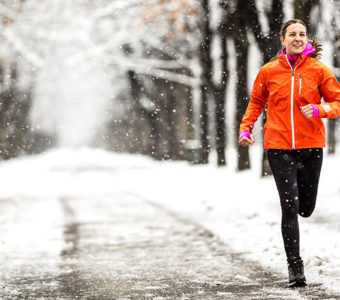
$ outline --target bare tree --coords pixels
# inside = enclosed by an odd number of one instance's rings
[[[247,11],[244,6],[244,1],[238,0],[236,3],[236,8],[232,15],[233,35],[236,52],[236,70],[237,74],[236,91],[236,106],[235,129],[237,132],[235,135],[237,138],[239,125],[246,110],[249,101],[248,82],[248,54],[249,44],[246,27],[248,18]],[[238,159],[237,170],[242,170],[250,168],[249,151],[248,147],[241,147],[237,142]]]
[[[336,1],[335,5],[334,14],[334,18],[332,24],[334,31],[334,51],[333,49],[334,54],[333,58],[334,60],[333,64],[335,69],[335,75],[337,78],[339,82],[340,80],[340,20],[339,22],[340,16],[340,3]],[[333,154],[336,152],[336,128],[338,124],[339,118],[335,119],[329,119],[328,122],[328,153]]]
[[[241,15],[235,18],[242,26],[246,26],[249,31],[253,33],[263,57],[263,63],[267,63],[275,54],[280,48],[280,38],[279,34],[283,18],[283,0],[273,0],[270,8],[266,12],[266,14],[269,26],[269,31],[266,33],[262,26],[257,8],[254,0],[247,1],[237,1],[237,9],[234,15]],[[250,167],[248,149],[244,148],[238,147],[238,158],[239,162],[238,169],[241,170]],[[235,41],[239,45],[241,45],[240,41],[242,42],[245,54],[247,42],[246,31],[238,26],[235,29],[236,36],[241,35],[241,38],[237,37]],[[238,97],[239,105],[239,115],[237,120],[241,122],[241,117],[244,113],[245,109],[246,94],[244,92]],[[272,174],[266,156],[266,151],[263,151],[262,166],[262,176]],[[239,82],[239,88],[245,91],[246,87],[244,82],[242,86]],[[266,115],[264,111],[263,118],[263,123],[265,123]],[[246,74],[239,74],[243,77]],[[238,81],[240,80],[238,76]]]
[[[30,93],[20,90],[20,86],[18,84],[19,80],[18,67],[15,62],[10,62],[8,68],[6,76],[6,85],[2,80],[2,91],[0,94],[0,125],[1,129],[0,140],[0,155],[3,159],[7,159],[18,156],[18,155],[30,152],[32,146],[30,142],[30,135],[29,112],[31,101]]]
[[[210,83],[212,78],[212,74],[211,45],[212,34],[210,28],[210,19],[209,15],[210,11],[209,4],[208,0],[201,0],[202,9],[202,13],[201,28],[202,39],[199,51],[200,64],[202,69],[200,81],[200,104],[201,102],[200,111],[200,132],[201,152],[200,163],[208,163],[208,159],[210,150],[209,134],[209,130],[208,105],[208,99],[209,95]]]
[[[16,1],[3,1],[0,5],[0,41],[2,45],[0,53],[0,123],[1,130],[0,135],[0,157],[3,159],[8,159],[19,155],[36,151],[34,144],[35,133],[31,129],[29,116],[32,100],[32,80],[33,74],[29,72],[30,77],[25,73],[30,65],[28,61],[18,53],[16,48],[7,38],[6,31],[17,21],[17,17],[21,12],[21,6],[23,1],[18,0]]]
[[[311,20],[311,13],[313,9],[314,8],[320,5],[320,0],[307,0],[309,1],[303,0],[294,0],[294,18],[296,18],[302,20],[306,23],[308,31],[309,32],[311,36],[315,35],[317,27],[317,23],[315,21]]]
[[[327,135],[328,145],[328,153],[331,154],[335,154],[336,150],[336,126],[337,128],[339,118],[335,118],[337,119],[329,119],[328,122],[328,131]],[[340,29],[338,29],[335,34],[334,53],[334,66],[336,70],[336,76],[339,82],[340,80],[340,33]]]
[[[202,9],[201,31],[202,39],[199,54],[202,71],[200,81],[201,106],[200,115],[201,126],[200,130],[201,140],[201,163],[207,163],[209,154],[213,141],[211,135],[215,137],[215,145],[217,153],[217,162],[218,166],[222,166],[226,165],[226,158],[225,154],[226,142],[225,102],[228,72],[227,64],[228,56],[227,50],[228,22],[228,2],[223,0],[219,2],[222,16],[216,28],[211,28],[211,3],[207,0],[201,1]],[[220,56],[217,60],[220,64],[219,69],[221,73],[216,76],[219,80],[214,80],[213,68],[214,60],[212,53],[212,45],[213,38],[217,39],[220,50]],[[215,132],[210,134],[209,129],[209,117],[208,115],[209,99],[214,99],[214,112],[215,120],[210,120],[215,126]]]

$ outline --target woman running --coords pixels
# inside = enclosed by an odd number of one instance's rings
[[[306,286],[303,261],[300,254],[298,215],[305,217],[311,216],[315,207],[320,173],[325,145],[325,128],[321,118],[337,118],[340,114],[340,85],[331,70],[319,61],[321,46],[316,40],[310,41],[307,37],[307,28],[304,22],[295,18],[283,24],[280,32],[283,49],[268,63],[261,68],[255,80],[249,104],[240,126],[239,143],[243,146],[253,145],[255,141],[252,130],[256,121],[267,106],[267,119],[264,129],[264,144],[279,194],[281,204],[282,216],[281,230],[288,264],[289,280],[290,286],[295,287]]]

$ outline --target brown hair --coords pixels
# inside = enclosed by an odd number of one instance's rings
[[[318,60],[321,58],[321,52],[323,49],[321,43],[318,41],[317,40],[315,36],[314,36],[312,40],[307,39],[308,43],[310,43],[316,51],[310,56]],[[291,19],[283,24],[280,31],[280,36],[284,38],[288,27],[293,24],[302,24],[306,29],[307,32],[307,27],[305,23],[301,20],[297,19]],[[270,61],[277,60],[284,48],[281,48],[277,53]]]

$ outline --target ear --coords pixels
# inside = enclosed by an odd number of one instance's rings
[[[284,38],[285,37],[281,36],[281,42],[283,46],[285,46],[284,42]]]

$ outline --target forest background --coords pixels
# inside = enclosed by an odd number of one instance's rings
[[[144,0],[65,0],[51,1],[23,0],[0,0],[0,158],[4,160],[23,155],[39,153],[54,147],[98,147],[117,152],[137,153],[150,156],[158,160],[187,160],[193,164],[206,164],[214,151],[218,166],[227,165],[226,152],[228,147],[236,149],[237,170],[250,169],[249,148],[240,147],[237,143],[239,124],[247,106],[253,81],[259,68],[273,57],[281,47],[279,32],[282,24],[290,18],[299,18],[306,22],[310,39],[315,35],[324,47],[322,61],[331,68],[339,80],[340,74],[340,0]],[[340,129],[337,119],[324,121],[327,127],[328,153],[335,153]],[[262,143],[262,127],[265,121],[265,112],[255,128],[258,143]],[[263,151],[262,156],[262,175],[271,174]]]

